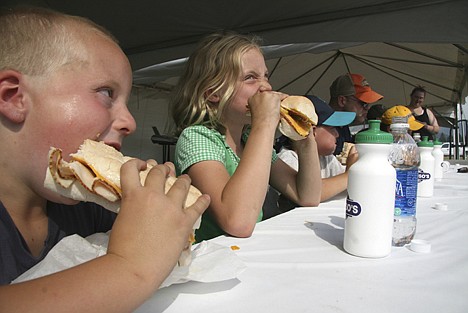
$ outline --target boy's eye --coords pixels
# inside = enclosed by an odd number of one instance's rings
[[[114,97],[113,96],[113,90],[108,88],[104,88],[100,90],[99,91],[99,92],[110,98]]]

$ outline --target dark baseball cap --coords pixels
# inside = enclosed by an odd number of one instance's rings
[[[336,111],[331,107],[322,99],[316,96],[310,95],[305,96],[312,101],[314,105],[316,112],[318,116],[318,126],[322,125],[333,126],[344,126],[348,125],[354,121],[356,114],[355,112]]]

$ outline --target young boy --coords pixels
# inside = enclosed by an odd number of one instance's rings
[[[89,20],[40,9],[2,11],[0,17],[0,122],[0,169],[2,178],[0,184],[0,286],[0,312],[72,312],[131,312],[150,297],[174,267],[195,221],[208,206],[209,198],[203,195],[193,206],[184,211],[183,204],[191,181],[186,177],[180,178],[166,196],[163,187],[167,175],[174,170],[172,165],[156,165],[149,174],[144,187],[140,184],[138,172],[146,168],[146,162],[137,159],[126,163],[121,170],[122,199],[120,213],[116,218],[99,206],[67,199],[45,189],[43,184],[48,161],[48,151],[51,146],[63,149],[65,160],[86,139],[95,139],[120,149],[124,137],[136,130],[135,122],[126,105],[132,86],[131,68],[127,58],[111,35]],[[70,269],[28,282],[10,285],[6,284],[43,259],[50,249],[64,236],[75,233],[83,236],[110,229],[115,219],[106,255]]]

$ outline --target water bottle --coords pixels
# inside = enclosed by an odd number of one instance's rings
[[[433,140],[434,147],[432,153],[432,154],[434,158],[435,165],[434,166],[434,177],[435,181],[441,181],[443,177],[443,173],[444,169],[443,167],[444,157],[443,151],[441,150],[442,144],[443,143],[437,140]]]
[[[418,144],[420,152],[420,163],[418,175],[418,179],[419,181],[418,186],[418,190],[417,197],[432,197],[434,189],[434,172],[435,162],[434,158],[432,154],[433,148],[433,142],[428,140],[428,136],[423,136],[421,141]]]
[[[418,168],[420,160],[419,150],[417,145],[413,138],[408,134],[409,124],[404,120],[395,120],[390,127],[393,137],[393,144],[388,159],[390,163],[396,170],[396,176],[394,212],[393,231],[392,244],[395,246],[403,246],[411,242],[415,234],[417,221],[416,216],[416,208],[418,184]]]
[[[349,168],[346,208],[343,249],[347,252],[356,256],[372,258],[384,257],[390,254],[392,245],[393,207],[395,196],[395,190],[396,174],[394,169],[388,162],[387,158],[391,147],[392,137],[389,133],[380,131],[380,120],[369,120],[369,130],[361,132],[356,135],[356,148],[359,154],[359,159]]]

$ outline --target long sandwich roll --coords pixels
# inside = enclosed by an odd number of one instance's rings
[[[282,100],[280,107],[280,120],[279,129],[282,134],[293,140],[301,140],[307,138],[312,127],[318,123],[318,117],[315,111],[315,108],[311,100],[303,96],[289,96]]]
[[[76,200],[96,203],[111,211],[118,213],[120,209],[121,198],[122,194],[120,182],[120,169],[123,164],[133,158],[124,155],[114,148],[103,143],[87,139],[85,140],[76,153],[70,154],[71,160],[68,162],[62,159],[62,149],[51,147],[49,151],[49,163],[44,184],[45,187],[66,197]],[[179,265],[184,266],[188,265],[191,261],[191,245],[195,240],[194,231],[188,239],[187,247],[184,250],[179,260]],[[201,192],[193,186],[190,187],[184,207],[190,206],[201,196]],[[169,175],[166,180],[165,189],[166,194],[174,183],[176,178]],[[143,186],[147,176],[152,166],[149,164],[146,170],[140,172],[140,179]],[[194,230],[199,228],[201,220],[200,218],[195,224],[193,228]]]

